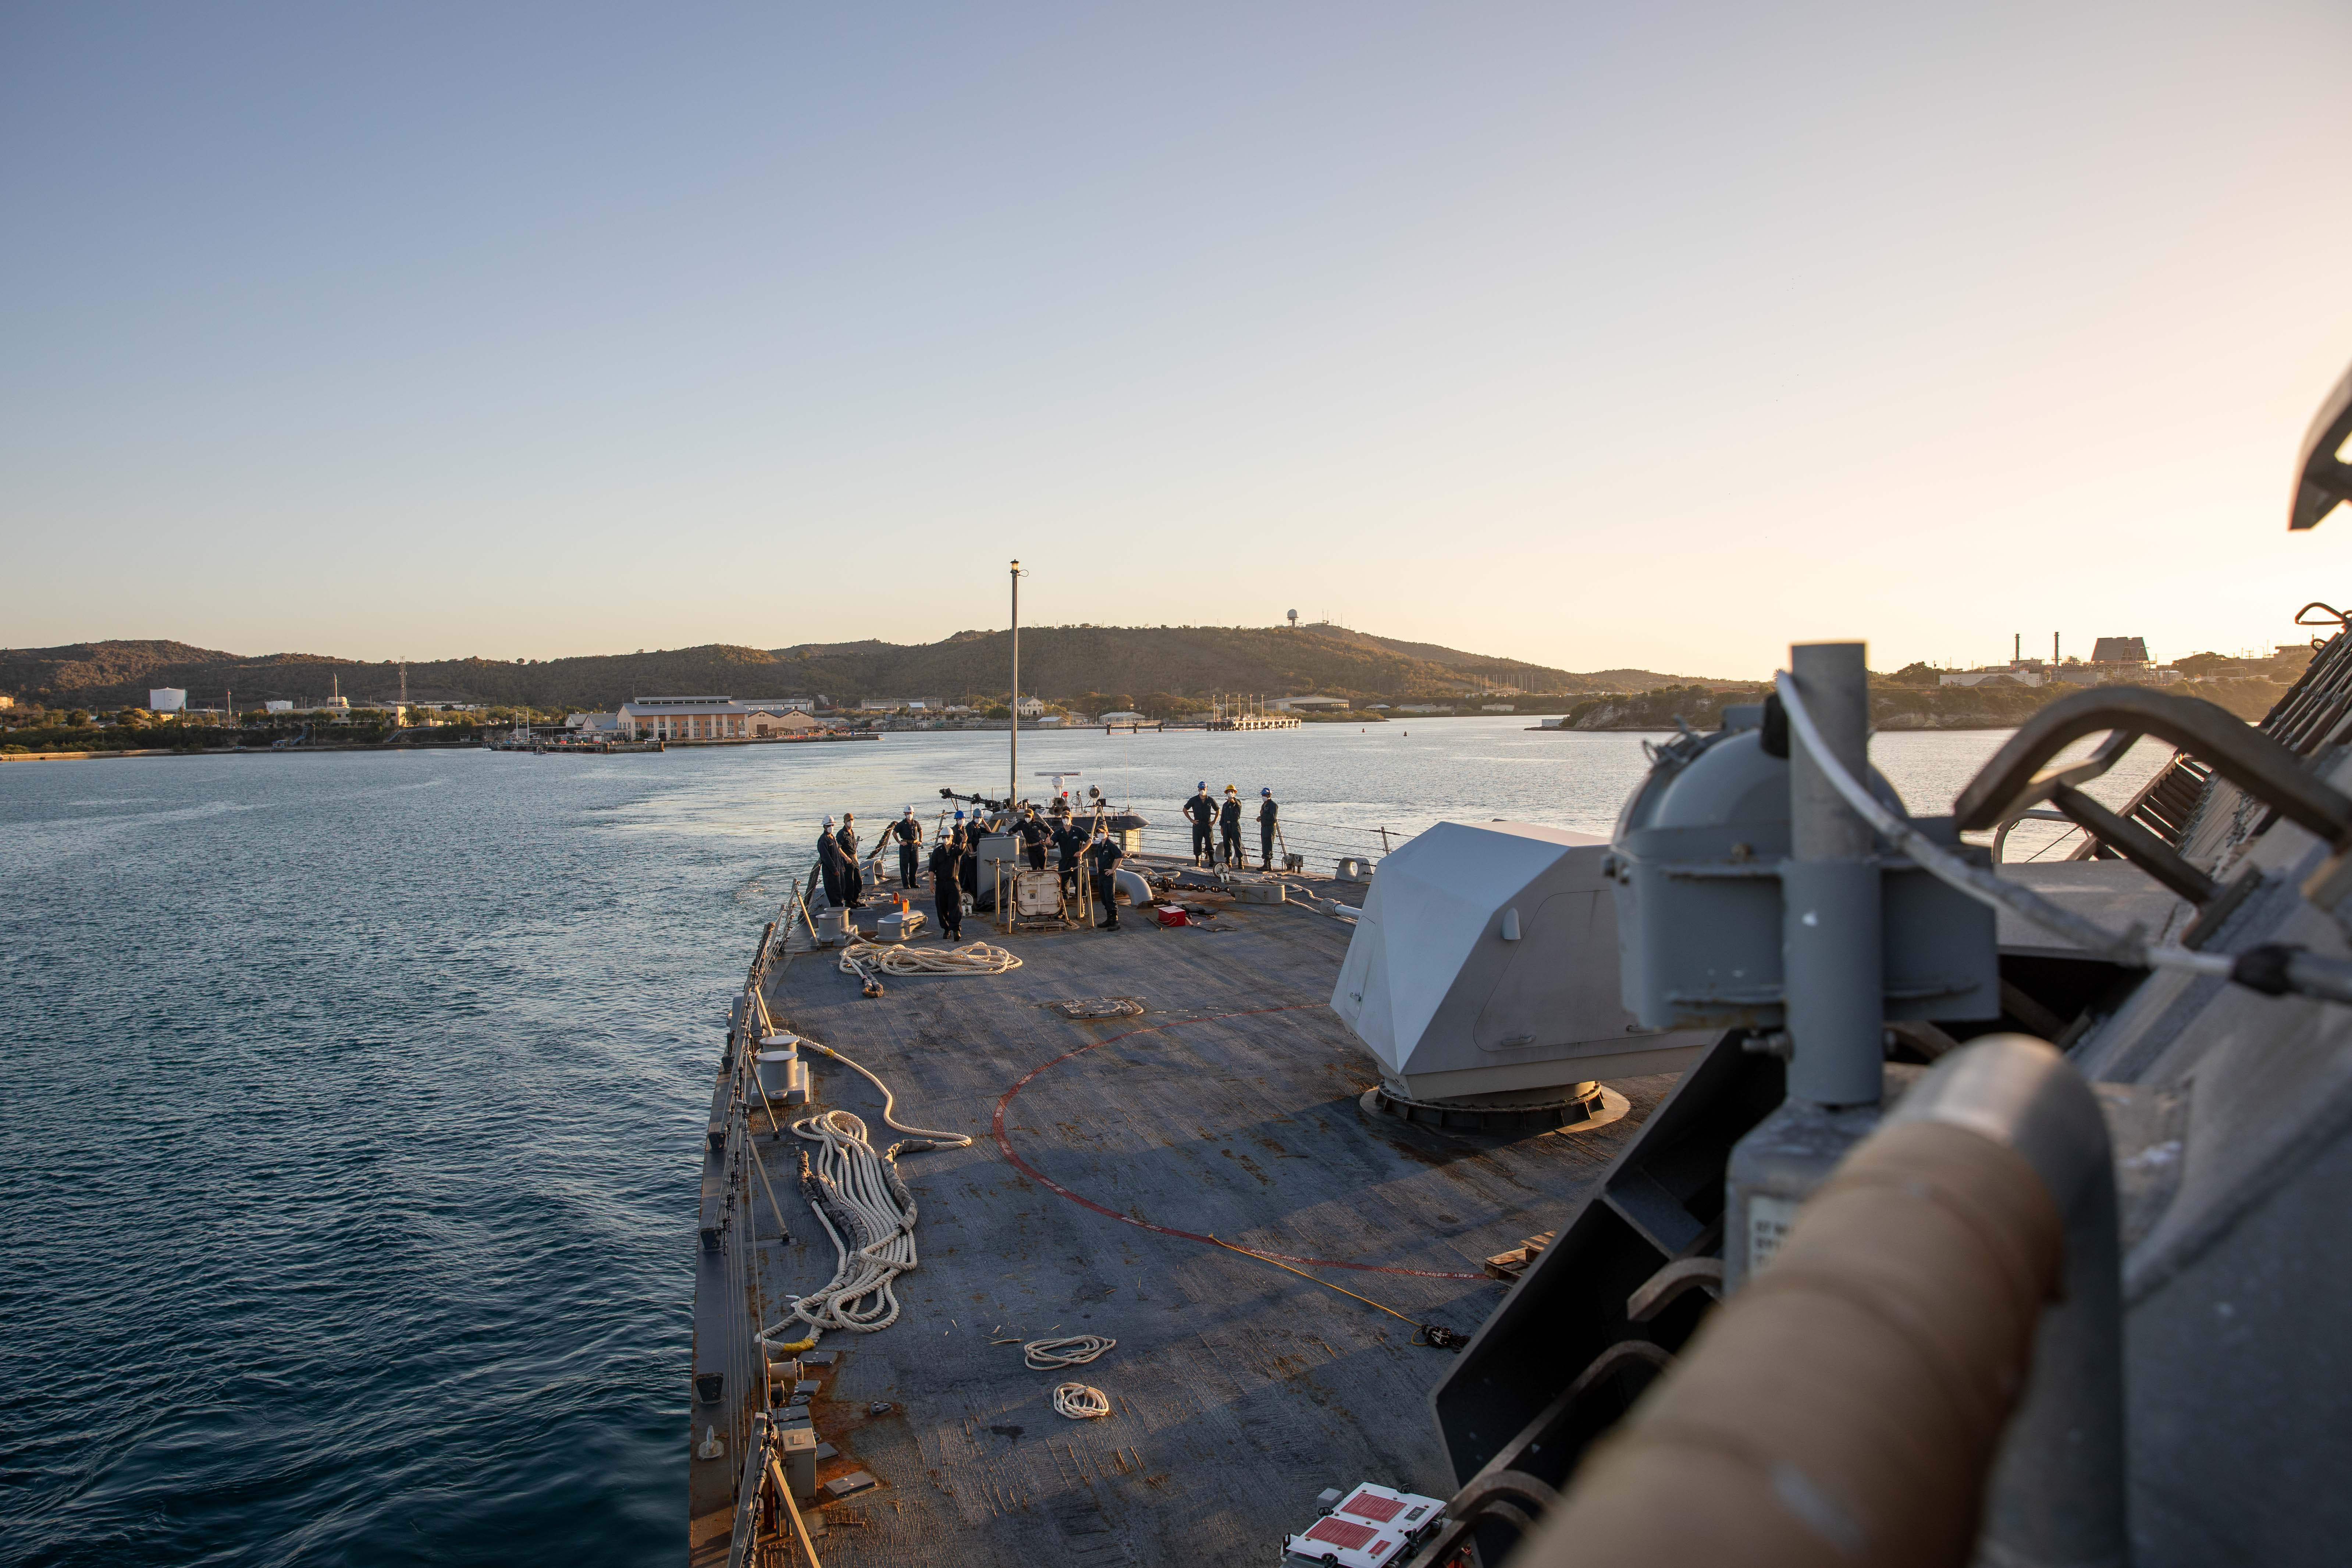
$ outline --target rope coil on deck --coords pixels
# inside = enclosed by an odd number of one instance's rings
[[[861,938],[844,949],[838,964],[840,971],[860,980],[868,996],[881,994],[879,978],[927,975],[1001,975],[1021,966],[1023,960],[1007,950],[980,941],[951,950],[876,943]]]
[[[1064,1338],[1044,1339],[1027,1342],[1023,1346],[1025,1364],[1033,1370],[1049,1370],[1090,1363],[1117,1345],[1117,1340],[1102,1336],[1087,1334]]]
[[[869,1333],[889,1326],[900,1314],[894,1279],[919,1266],[913,1233],[919,1208],[895,1165],[900,1152],[971,1146],[970,1136],[911,1126],[895,1119],[895,1094],[879,1077],[829,1047],[803,1038],[803,1047],[834,1059],[867,1079],[883,1095],[882,1121],[890,1129],[915,1135],[877,1152],[863,1121],[845,1110],[833,1110],[792,1124],[792,1133],[819,1147],[802,1157],[802,1191],[837,1250],[836,1272],[824,1287],[792,1301],[789,1316],[812,1327],[811,1344],[828,1329]]]
[[[883,973],[896,976],[924,974],[1002,974],[1022,966],[1022,960],[1005,949],[978,941],[952,950],[859,942],[844,950],[840,964],[844,973],[856,973],[856,965],[863,964]]]
[[[1057,1385],[1053,1395],[1054,1406],[1057,1414],[1071,1419],[1089,1419],[1106,1417],[1110,1412],[1109,1399],[1102,1391],[1082,1384],[1072,1382]]]

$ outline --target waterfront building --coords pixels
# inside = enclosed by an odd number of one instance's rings
[[[614,716],[617,728],[625,730],[630,740],[657,739],[676,742],[786,739],[832,727],[790,700],[739,700],[729,696],[643,697],[623,704]]]

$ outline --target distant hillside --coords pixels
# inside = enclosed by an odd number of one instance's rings
[[[1878,679],[1872,681],[1872,726],[1879,731],[2014,728],[2047,703],[2084,688],[2057,682],[2036,689],[2005,688],[1917,687]],[[1581,731],[1606,730],[1661,731],[1677,728],[1677,720],[1703,731],[1719,727],[1725,704],[1761,702],[1769,689],[1759,684],[1742,689],[1690,686],[1663,687],[1632,697],[1590,699],[1570,709],[1564,728]],[[2252,678],[2216,679],[2168,689],[2214,702],[2249,722],[2258,722],[2291,688],[2291,681]]]
[[[1195,699],[1222,691],[1273,696],[1321,692],[1363,700],[1451,696],[1477,690],[1482,682],[1567,695],[1650,689],[1687,679],[1632,669],[1588,675],[1332,627],[1120,627],[1078,626],[1024,628],[1021,651],[1024,690],[1057,702],[1097,697],[1139,700],[1150,692]],[[409,663],[406,679],[411,700],[603,709],[635,695],[721,693],[752,698],[823,693],[838,700],[883,696],[1000,699],[1007,685],[1009,634],[963,631],[932,645],[902,646],[870,640],[768,650],[723,645],[646,653],[507,662],[476,658]],[[229,689],[240,705],[275,699],[308,703],[327,697],[332,680],[356,703],[392,700],[400,689],[399,667],[305,654],[245,656],[170,641],[105,641],[51,648],[0,650],[0,690],[50,706],[115,707],[144,703],[150,687],[184,687],[196,706],[216,705]]]

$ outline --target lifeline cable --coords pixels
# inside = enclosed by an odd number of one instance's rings
[[[1791,730],[1843,801],[1878,833],[1930,874],[1979,901],[2005,909],[2119,964],[2137,968],[2165,967],[2229,977],[2237,962],[2228,955],[2147,942],[2139,926],[2114,932],[2014,881],[2005,881],[1936,845],[1874,796],[1832,756],[1798,694],[1793,676],[1783,670],[1776,674],[1776,688]]]
[[[1103,1336],[1088,1334],[1064,1338],[1042,1339],[1023,1345],[1025,1365],[1034,1370],[1051,1370],[1091,1362],[1117,1345],[1117,1340]]]

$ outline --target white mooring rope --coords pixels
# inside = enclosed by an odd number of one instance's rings
[[[919,1266],[914,1237],[918,1205],[896,1170],[895,1160],[903,1150],[966,1147],[973,1142],[969,1136],[908,1126],[894,1118],[895,1094],[877,1075],[829,1047],[803,1038],[802,1045],[845,1065],[871,1081],[884,1095],[882,1120],[888,1128],[915,1136],[877,1152],[859,1117],[835,1109],[792,1124],[794,1135],[819,1146],[803,1164],[803,1191],[837,1251],[836,1271],[826,1286],[791,1302],[791,1317],[812,1326],[811,1343],[827,1329],[870,1333],[890,1325],[899,1314],[894,1279]]]
[[[1117,1340],[1103,1336],[1088,1334],[1070,1337],[1029,1342],[1023,1346],[1026,1366],[1034,1370],[1049,1370],[1089,1363],[1117,1345]]]
[[[1021,959],[1004,949],[980,941],[952,949],[922,948],[907,945],[878,944],[860,940],[844,950],[838,964],[842,972],[865,977],[870,973],[900,976],[937,974],[999,975],[1021,966]]]
[[[1072,1381],[1057,1385],[1054,1392],[1054,1405],[1056,1413],[1070,1419],[1089,1419],[1108,1416],[1110,1410],[1109,1399],[1102,1391]]]

